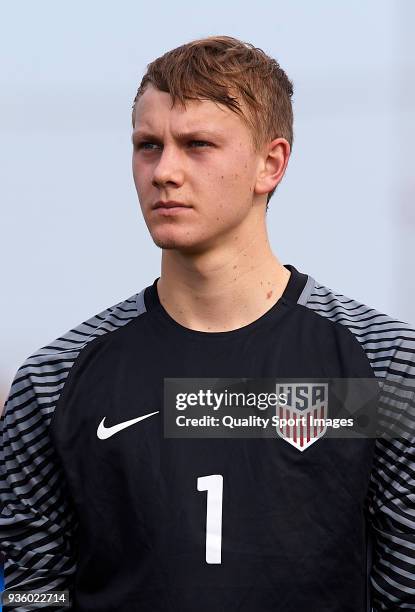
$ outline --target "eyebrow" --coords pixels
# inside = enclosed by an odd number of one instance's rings
[[[223,135],[221,133],[209,130],[203,129],[186,132],[181,132],[175,135],[175,139],[181,141],[192,139],[197,139],[201,137],[204,137],[216,139],[220,139]],[[131,140],[133,144],[138,140],[142,139],[146,139],[160,142],[160,139],[155,136],[151,132],[144,130],[137,130],[132,133]]]

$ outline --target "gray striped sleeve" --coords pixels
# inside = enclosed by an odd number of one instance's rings
[[[415,398],[414,393],[415,371],[415,331],[406,323],[394,319],[350,298],[334,293],[331,289],[315,283],[303,298],[302,304],[334,322],[346,326],[359,342],[367,357],[376,376],[383,380],[379,411],[385,420],[392,413],[408,426],[397,438],[380,438],[376,440],[375,454],[369,490],[367,510],[374,538],[374,548],[370,579],[372,595],[372,608],[374,612],[382,611],[415,610],[415,438],[414,434]]]
[[[49,436],[49,424],[67,377],[81,350],[93,339],[115,330],[131,321],[144,310],[143,300],[138,299],[141,292],[92,317],[28,357],[15,375],[0,421],[0,552],[4,557],[4,577],[5,589],[50,591],[70,589],[76,566],[75,556],[77,519],[66,489],[66,484]],[[25,607],[13,608],[22,612]]]

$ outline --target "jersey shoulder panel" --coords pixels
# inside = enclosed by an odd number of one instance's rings
[[[409,324],[394,318],[356,300],[335,292],[326,286],[314,282],[308,289],[308,293],[304,296],[303,304],[317,313],[333,322],[345,326],[355,337],[362,347],[377,377],[401,377],[410,378],[415,376],[415,328]]]
[[[30,403],[30,398],[35,395],[40,408],[44,416],[51,416],[68,374],[81,351],[91,342],[99,337],[123,327],[145,311],[143,296],[144,290],[94,315],[31,354],[18,369],[13,381],[10,392],[5,404],[5,412],[8,405],[12,402],[14,418],[22,418],[27,412],[26,408]]]

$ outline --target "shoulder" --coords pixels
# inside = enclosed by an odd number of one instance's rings
[[[111,333],[123,327],[145,311],[143,295],[144,288],[138,293],[133,295],[88,318],[51,342],[29,355],[18,369],[13,380],[4,410],[5,418],[17,419],[30,416],[32,411],[42,412],[43,417],[51,416],[60,394],[70,371],[81,353],[92,341]]]
[[[370,362],[373,370],[377,376],[402,376],[410,378],[415,375],[415,328],[407,322],[401,321],[357,300],[336,292],[326,286],[311,279],[302,296],[302,304],[320,316],[330,321],[334,324],[347,328],[361,346]]]

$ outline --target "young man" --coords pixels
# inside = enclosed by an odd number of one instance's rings
[[[415,609],[415,532],[414,487],[415,457],[410,434],[392,439],[345,438],[289,433],[255,437],[169,435],[168,388],[184,379],[200,381],[321,378],[391,378],[402,391],[400,410],[408,417],[413,409],[414,331],[407,325],[332,291],[290,265],[283,265],[269,248],[265,216],[269,200],[284,175],[292,147],[292,85],[279,65],[259,49],[227,36],[193,41],[169,52],[149,65],[133,105],[133,175],[142,212],[153,241],[162,249],[161,276],[133,296],[92,317],[29,357],[16,374],[2,418],[0,549],[5,557],[5,589],[35,591],[70,590],[74,610],[85,612],[134,611],[354,612]]]

